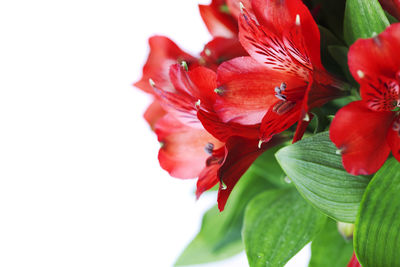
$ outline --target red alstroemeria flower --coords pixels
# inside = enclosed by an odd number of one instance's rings
[[[275,134],[282,132],[297,122],[299,122],[294,141],[300,139],[311,117],[310,109],[319,106],[343,94],[336,87],[338,82],[327,73],[321,63],[320,56],[320,37],[318,28],[307,7],[299,0],[288,1],[272,0],[251,0],[251,6],[254,13],[248,11],[244,8],[239,20],[239,37],[241,43],[251,57],[236,58],[224,63],[218,69],[218,87],[217,92],[219,96],[214,107],[223,122],[233,122],[248,125],[261,124],[260,141],[267,142]]]
[[[154,36],[149,39],[150,52],[147,61],[143,68],[143,74],[141,79],[133,85],[156,97],[152,103],[145,112],[144,117],[151,127],[154,128],[155,123],[166,114],[154,92],[152,84],[157,84],[157,87],[169,92],[174,92],[175,89],[170,79],[169,73],[169,69],[171,65],[184,62],[190,68],[203,65],[216,70],[219,64],[224,61],[238,56],[247,55],[236,38],[232,38],[216,37],[206,45],[199,59],[185,52],[181,49],[172,41],[166,37],[162,36]]]
[[[174,88],[173,92],[159,87],[156,83],[153,84],[154,90],[158,97],[163,109],[167,111],[167,115],[165,116],[156,124],[155,131],[162,146],[159,153],[159,157],[160,165],[173,176],[179,178],[194,178],[199,176],[199,174],[205,166],[206,159],[211,155],[213,150],[221,147],[222,143],[205,131],[197,116],[197,112],[200,107],[207,108],[213,103],[215,96],[213,91],[215,87],[215,73],[210,69],[203,67],[197,67],[190,70],[186,68],[186,65],[175,64],[170,67],[170,79]]]
[[[350,103],[338,111],[332,123],[330,130],[330,137],[341,153],[344,167],[349,173],[355,175],[375,173],[383,165],[391,150],[395,158],[400,161],[400,114],[399,110],[400,104],[400,22],[390,26],[382,33],[373,38],[357,40],[350,48],[348,55],[348,62],[351,73],[360,85],[360,89],[362,100]]]
[[[354,252],[353,255],[350,261],[347,266],[348,267],[362,267],[357,258]]]
[[[160,101],[168,114],[156,124],[155,131],[162,146],[159,153],[160,165],[169,172],[172,176],[180,178],[189,178],[198,177],[196,197],[220,182],[220,188],[218,196],[218,206],[222,211],[232,190],[237,182],[258,156],[262,154],[265,150],[283,141],[283,138],[277,137],[257,148],[259,127],[255,126],[245,126],[235,123],[223,123],[212,109],[216,96],[214,91],[216,87],[216,72],[204,67],[197,67],[190,70],[181,65],[177,64],[170,67],[170,78],[175,88],[174,92],[166,91],[154,84],[155,92],[159,95]],[[208,131],[204,130],[203,125]]]
[[[400,20],[400,0],[379,0],[379,1],[384,9],[393,16],[399,20]]]

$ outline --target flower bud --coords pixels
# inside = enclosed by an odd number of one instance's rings
[[[342,238],[348,239],[346,240],[351,240],[353,237],[354,228],[354,224],[346,223],[342,222],[338,222],[337,225],[339,233],[344,237]]]

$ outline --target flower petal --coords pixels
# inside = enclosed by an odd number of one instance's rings
[[[384,163],[390,151],[386,141],[386,137],[391,123],[393,119],[393,112],[376,112],[369,109],[363,101],[357,101],[349,104],[339,110],[332,122],[330,129],[330,137],[334,144],[338,147],[339,151],[342,155],[342,159],[344,167],[350,174],[357,175],[365,175],[375,173]]]
[[[199,5],[200,14],[205,24],[211,35],[215,37],[217,36],[229,38],[236,36],[238,29],[236,20],[232,16],[221,11],[225,1],[217,0],[212,0],[212,3],[209,5]]]
[[[226,148],[226,155],[225,160],[218,172],[220,179],[226,187],[225,189],[221,183],[218,195],[218,208],[222,212],[228,199],[228,198],[234,187],[241,177],[251,165],[263,152],[283,141],[280,137],[275,138],[268,143],[263,144],[259,150],[258,146],[258,142],[259,141],[236,137],[232,137],[227,142],[225,146]]]
[[[163,108],[173,115],[183,123],[189,126],[202,129],[203,128],[197,117],[197,112],[200,106],[207,109],[211,109],[215,99],[214,87],[216,89],[216,73],[209,69],[204,67],[198,67],[188,70],[178,64],[170,66],[170,78],[175,89],[173,92],[157,88],[157,86],[154,86],[155,91],[160,98],[160,101]]]
[[[362,267],[357,258],[354,252],[353,255],[350,261],[347,266],[348,267]]]
[[[277,101],[268,111],[264,117],[261,124],[260,133],[260,138],[263,142],[267,142],[275,135],[284,131],[296,123],[299,119],[301,114],[302,108],[302,101],[299,102]],[[295,136],[295,141],[300,138],[301,138],[302,134],[303,124],[299,129]]]
[[[241,57],[223,63],[218,69],[218,85],[220,90],[218,94],[214,108],[217,113],[221,118],[223,122],[234,122],[246,125],[259,124],[270,106],[274,104],[277,100],[274,89],[284,83],[286,84],[286,92],[299,88],[305,87],[306,83],[302,80],[294,76],[287,75],[283,72],[271,70],[267,68],[250,57]]]
[[[201,60],[204,60],[204,64],[209,68],[216,70],[221,63],[228,60],[238,57],[247,55],[247,53],[241,45],[238,38],[231,38],[217,37],[213,39],[213,40],[206,44],[201,54]]]
[[[242,125],[237,123],[231,122],[226,123],[222,122],[218,115],[214,112],[208,112],[203,110],[199,110],[197,114],[198,118],[201,122],[204,128],[217,139],[225,143],[227,139],[232,136],[238,136],[247,138],[252,139],[258,139],[259,135],[259,130],[260,126],[259,124],[255,125]]]
[[[220,182],[218,175],[218,171],[220,167],[223,162],[225,155],[225,147],[221,147],[220,149],[214,150],[212,156],[209,157],[206,162],[206,166],[202,171],[200,174],[197,182],[196,197],[199,198],[202,193],[210,189],[218,183]]]
[[[238,19],[241,14],[240,2],[250,13],[252,13],[251,0],[227,0],[226,2],[232,15],[237,19]]]
[[[251,57],[267,68],[277,72],[281,72],[287,76],[294,76],[303,79],[308,78],[309,66],[305,67],[300,64],[296,59],[294,59],[286,46],[282,37],[262,25],[260,25],[250,17],[249,13],[244,13],[239,20],[239,26],[240,30],[239,34],[239,38],[242,45]]]
[[[154,99],[152,103],[150,105],[145,112],[143,116],[144,118],[148,123],[153,130],[154,128],[154,127],[158,120],[162,118],[166,113],[166,112],[162,107],[160,103],[157,99]]]
[[[146,63],[143,68],[143,74],[141,79],[133,85],[148,93],[153,94],[153,88],[149,83],[149,79],[152,79],[158,87],[168,91],[173,89],[169,79],[169,67],[173,64],[175,64],[179,61],[186,60],[188,64],[198,61],[194,57],[187,53],[183,51],[172,41],[168,38],[163,36],[154,36],[149,39],[150,52],[149,54]]]
[[[396,23],[388,27],[385,31],[373,38],[365,39],[359,39],[350,47],[348,55],[348,62],[351,73],[356,80],[361,84],[361,92],[364,90],[363,85],[367,82],[374,82],[378,77],[382,76],[391,78],[394,77],[400,68],[400,55],[399,51],[400,47],[400,23]]]
[[[158,121],[155,127],[155,132],[158,136],[158,140],[161,144],[158,157],[161,167],[170,173],[171,176],[179,178],[193,178],[198,177],[203,168],[206,166],[206,160],[210,155],[206,152],[205,148],[210,142],[216,149],[222,146],[222,144],[204,130],[192,128],[181,123],[169,114],[168,114]]]
[[[295,133],[293,138],[292,143],[294,143],[302,139],[303,136],[306,131],[307,128],[314,116],[312,113],[306,113],[303,109],[300,115],[300,120],[299,118]]]
[[[295,39],[304,41],[312,63],[319,68],[322,68],[320,57],[320,36],[318,27],[307,7],[303,4],[301,0],[281,1],[283,0],[271,0],[267,1],[263,0],[252,0],[252,7],[256,16],[256,17],[260,24],[274,32],[279,36],[285,35],[293,30],[293,26],[298,23],[300,28],[298,32],[302,37],[296,37]],[[295,41],[295,46],[298,48],[300,44]]]
[[[390,147],[393,155],[399,162],[400,160],[400,116],[396,116],[398,117],[394,119],[392,124],[389,129],[387,138],[388,144]]]

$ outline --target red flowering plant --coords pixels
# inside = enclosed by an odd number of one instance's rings
[[[291,0],[214,0],[208,5],[199,5],[200,15],[213,38],[197,56],[187,54],[167,37],[157,36],[149,38],[150,53],[143,69],[143,77],[134,85],[152,95],[154,100],[144,115],[160,142],[158,159],[161,167],[174,177],[183,179],[197,178],[197,199],[206,191],[218,190],[217,205],[205,214],[200,232],[177,260],[176,265],[189,265],[221,260],[245,249],[250,266],[283,266],[308,243],[311,242],[311,258],[309,266],[400,266],[400,237],[397,233],[400,226],[398,191],[400,187],[400,38],[397,1],[359,0],[317,0],[311,1]]]

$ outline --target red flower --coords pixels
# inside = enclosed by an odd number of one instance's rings
[[[350,261],[347,266],[348,267],[362,267],[357,258],[354,252],[353,255]]]
[[[198,177],[203,168],[206,166],[206,160],[212,153],[214,149],[219,149],[223,144],[207,132],[204,129],[197,117],[197,113],[200,107],[205,108],[209,108],[215,97],[214,89],[216,85],[215,80],[215,73],[210,69],[203,67],[198,67],[191,70],[186,69],[186,65],[182,66],[178,64],[175,64],[170,67],[170,79],[174,89],[173,91],[165,90],[154,83],[153,87],[163,108],[168,113],[155,125],[155,131],[162,145],[160,149],[159,156],[160,165],[173,176],[179,178],[193,178]]]
[[[156,124],[155,131],[162,146],[159,153],[160,165],[174,177],[187,178],[199,177],[197,185],[197,197],[220,181],[220,188],[218,198],[219,207],[222,211],[230,193],[237,182],[258,156],[262,154],[265,150],[283,140],[279,137],[257,148],[259,127],[245,126],[234,123],[223,124],[212,109],[215,100],[216,76],[215,72],[205,67],[198,67],[188,70],[183,66],[177,64],[170,67],[170,77],[175,89],[173,93],[154,86],[161,103],[168,114]],[[208,131],[204,130],[204,124]]]
[[[375,173],[383,165],[391,150],[395,158],[400,161],[400,117],[399,113],[400,101],[399,87],[400,79],[400,22],[390,26],[382,33],[373,38],[357,40],[350,48],[348,58],[349,67],[353,77],[359,82],[362,100],[351,103],[339,110],[332,123],[330,131],[330,137],[341,153],[344,167],[348,172],[355,175]]]
[[[224,123],[233,122],[248,125],[262,124],[260,138],[264,143],[271,139],[273,135],[282,132],[298,121],[298,126],[294,141],[300,139],[310,119],[310,109],[322,105],[328,101],[342,94],[339,90],[333,87],[339,84],[327,73],[321,63],[320,56],[320,41],[319,30],[308,9],[300,0],[287,1],[273,0],[269,1],[261,0],[251,0],[251,6],[254,13],[244,10],[239,19],[239,37],[241,43],[251,57],[236,58],[224,63],[218,68],[218,96],[214,108]]]
[[[236,38],[229,39],[222,37],[217,37],[205,45],[204,49],[199,59],[183,51],[172,41],[166,37],[162,36],[154,36],[149,39],[150,52],[147,61],[143,68],[143,74],[141,79],[133,85],[156,97],[152,103],[145,112],[144,117],[153,129],[155,124],[166,113],[154,92],[152,84],[156,84],[158,88],[161,88],[165,91],[174,93],[175,89],[170,79],[169,72],[169,67],[174,64],[184,62],[190,68],[203,65],[215,70],[221,62],[239,56],[245,55],[245,52]]]

